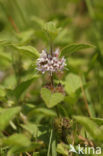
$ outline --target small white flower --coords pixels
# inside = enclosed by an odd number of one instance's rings
[[[42,50],[42,53],[40,54],[40,58],[46,58],[47,56],[47,54],[45,50]]]
[[[62,71],[66,65],[66,61],[64,57],[63,58],[59,58],[59,49],[58,49],[54,52],[53,53],[52,57],[50,54],[46,54],[48,53],[44,50],[43,49],[41,55],[40,53],[40,58],[37,59],[37,63],[35,64],[37,64],[37,68],[36,69],[44,74],[46,72],[50,72],[51,73],[55,72]]]

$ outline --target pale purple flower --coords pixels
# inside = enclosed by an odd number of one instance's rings
[[[43,73],[48,72],[52,73],[55,72],[62,71],[66,65],[66,61],[64,57],[60,58],[59,57],[59,49],[55,50],[57,51],[54,51],[52,55],[50,54],[46,54],[48,53],[44,50],[43,49],[41,55],[40,53],[40,58],[38,58],[36,63],[37,67],[36,69],[41,72]]]

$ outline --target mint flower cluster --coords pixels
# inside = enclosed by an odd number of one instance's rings
[[[63,70],[66,65],[66,61],[64,57],[60,58],[59,57],[59,52],[60,54],[59,49],[57,49],[57,50],[52,53],[53,54],[49,54],[44,50],[43,49],[41,55],[40,53],[40,58],[38,58],[36,63],[37,67],[36,69],[44,74],[46,72],[50,72],[52,74],[54,72],[63,71]]]

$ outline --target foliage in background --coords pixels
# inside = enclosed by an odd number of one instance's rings
[[[79,144],[91,146],[98,146],[103,147],[103,95],[102,97],[103,89],[103,47],[102,43],[103,39],[102,35],[103,19],[103,0],[56,0],[24,0],[0,0],[0,78],[0,156],[55,156],[60,155],[65,156],[72,155],[69,151],[69,144],[73,144],[75,147]],[[48,74],[40,74],[36,69],[36,61],[39,57],[42,49],[50,50],[51,44],[52,44],[54,50],[60,47],[60,57],[65,56],[67,65],[66,70],[62,73],[58,73],[54,75],[54,87],[48,86],[50,82],[50,78]]]

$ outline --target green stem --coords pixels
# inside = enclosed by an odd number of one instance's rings
[[[50,73],[51,85],[53,86],[54,85],[53,78],[53,73]]]
[[[47,156],[50,156],[50,149],[52,140],[53,130],[51,128],[50,135],[48,148]]]

